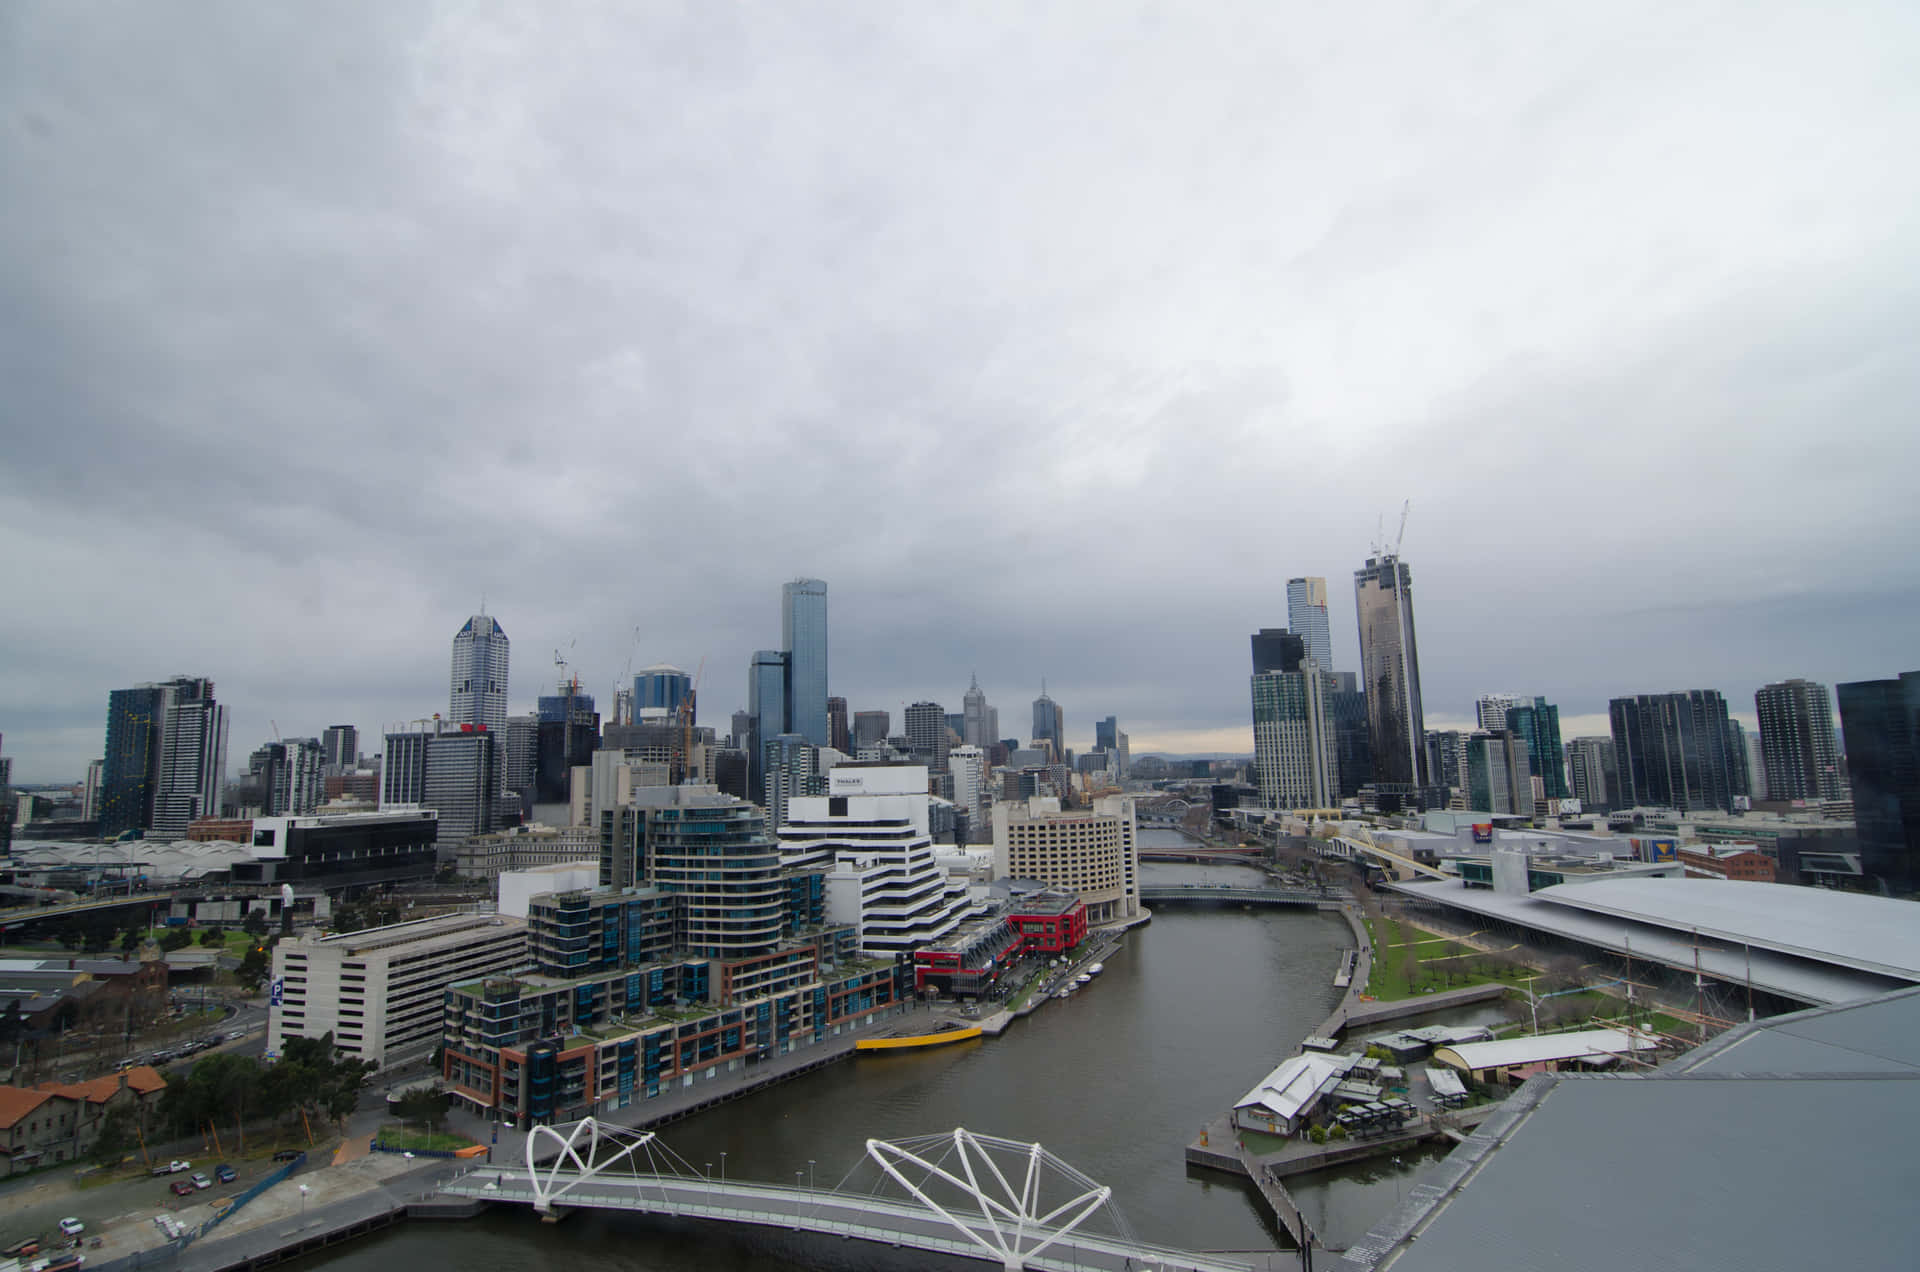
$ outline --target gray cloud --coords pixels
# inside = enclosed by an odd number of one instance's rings
[[[1267,4],[897,12],[828,4],[637,12],[630,6],[92,6],[39,1],[0,13],[0,378],[7,386],[0,726],[22,779],[75,776],[96,752],[108,689],[183,671],[213,676],[236,711],[233,750],[345,719],[365,727],[442,708],[448,640],[483,594],[514,640],[515,704],[532,701],[562,647],[601,696],[627,663],[706,661],[705,716],[718,721],[743,699],[747,654],[778,643],[778,582],[804,572],[832,582],[834,688],[862,708],[932,697],[954,708],[974,670],[1015,732],[1043,674],[1079,738],[1110,710],[1146,743],[1245,725],[1245,632],[1282,621],[1289,574],[1329,576],[1337,657],[1354,665],[1349,573],[1406,496],[1428,709],[1462,714],[1481,689],[1531,689],[1587,713],[1615,693],[1710,685],[1738,700],[1780,675],[1847,680],[1910,668],[1920,593],[1912,542],[1918,178],[1894,146],[1920,115],[1910,6],[1532,6],[1519,13],[1357,15]]]

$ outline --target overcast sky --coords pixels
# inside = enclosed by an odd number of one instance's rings
[[[865,710],[931,698],[957,712],[971,672],[1021,737],[1043,676],[1079,746],[1111,711],[1141,751],[1249,750],[1248,633],[1283,623],[1289,575],[1328,577],[1337,665],[1356,666],[1352,573],[1411,498],[1407,535],[1429,727],[1468,720],[1480,691],[1537,692],[1560,704],[1571,737],[1622,693],[1718,687],[1749,720],[1756,685],[1797,674],[1832,683],[1920,667],[1916,401],[1920,399],[1920,5],[1894,3],[1172,4],[135,4],[19,0],[0,9],[0,729],[18,781],[77,778],[101,749],[108,690],[181,673],[211,676],[232,711],[231,764],[268,738],[445,712],[450,638],[483,599],[513,640],[512,709],[529,709],[563,648],[605,711],[625,667],[703,664],[702,721],[726,728],[754,649],[780,644],[780,582],[805,574],[831,583],[831,689]]]

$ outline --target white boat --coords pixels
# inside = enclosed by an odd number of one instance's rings
[[[1090,965],[1087,969],[1087,974],[1091,976],[1097,976],[1104,971],[1104,967],[1103,963],[1097,962]]]
[[[1081,973],[1076,979],[1077,984],[1081,985],[1085,985],[1091,982],[1093,976],[1089,973]]]
[[[1070,998],[1074,990],[1070,987],[1061,990],[1056,993],[1055,997],[1060,1000],[1064,1000]]]

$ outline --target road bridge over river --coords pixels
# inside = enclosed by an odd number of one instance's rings
[[[1140,892],[1141,902],[1156,905],[1179,904],[1212,905],[1293,906],[1308,908],[1337,908],[1352,901],[1350,894],[1340,889],[1234,887],[1199,884],[1142,885]]]
[[[588,1119],[568,1126],[536,1129],[527,1139],[527,1163],[517,1168],[481,1167],[444,1185],[441,1196],[487,1203],[520,1203],[554,1217],[574,1208],[591,1208],[839,1237],[1014,1269],[1065,1272],[1071,1269],[1119,1272],[1246,1272],[1261,1265],[1240,1258],[1151,1246],[1134,1239],[1112,1203],[1111,1192],[1036,1145],[964,1131],[895,1142],[868,1140],[868,1163],[878,1170],[874,1192],[807,1186],[715,1179],[672,1156],[652,1132],[638,1132]]]

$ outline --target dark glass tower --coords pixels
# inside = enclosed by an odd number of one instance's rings
[[[1362,673],[1368,714],[1373,780],[1377,783],[1426,787],[1424,723],[1409,569],[1396,556],[1371,557],[1354,575]]]
[[[827,583],[814,579],[798,579],[783,585],[783,647],[789,659],[788,730],[803,735],[816,747],[831,745],[827,709],[828,689],[828,626]]]
[[[1839,684],[1837,690],[1863,870],[1895,894],[1911,894],[1920,883],[1920,671],[1909,671],[1894,679]]]
[[[1793,679],[1763,686],[1755,695],[1768,799],[1783,800],[1835,800],[1843,798],[1829,692],[1824,685],[1802,679]]]
[[[1622,804],[1673,808],[1682,811],[1731,810],[1740,782],[1731,752],[1734,739],[1724,699],[1718,691],[1698,690],[1612,699],[1609,710]]]
[[[1547,703],[1544,698],[1536,697],[1509,708],[1506,714],[1506,730],[1525,744],[1530,775],[1541,778],[1545,799],[1567,799],[1572,797],[1562,760],[1563,752],[1557,706]]]

